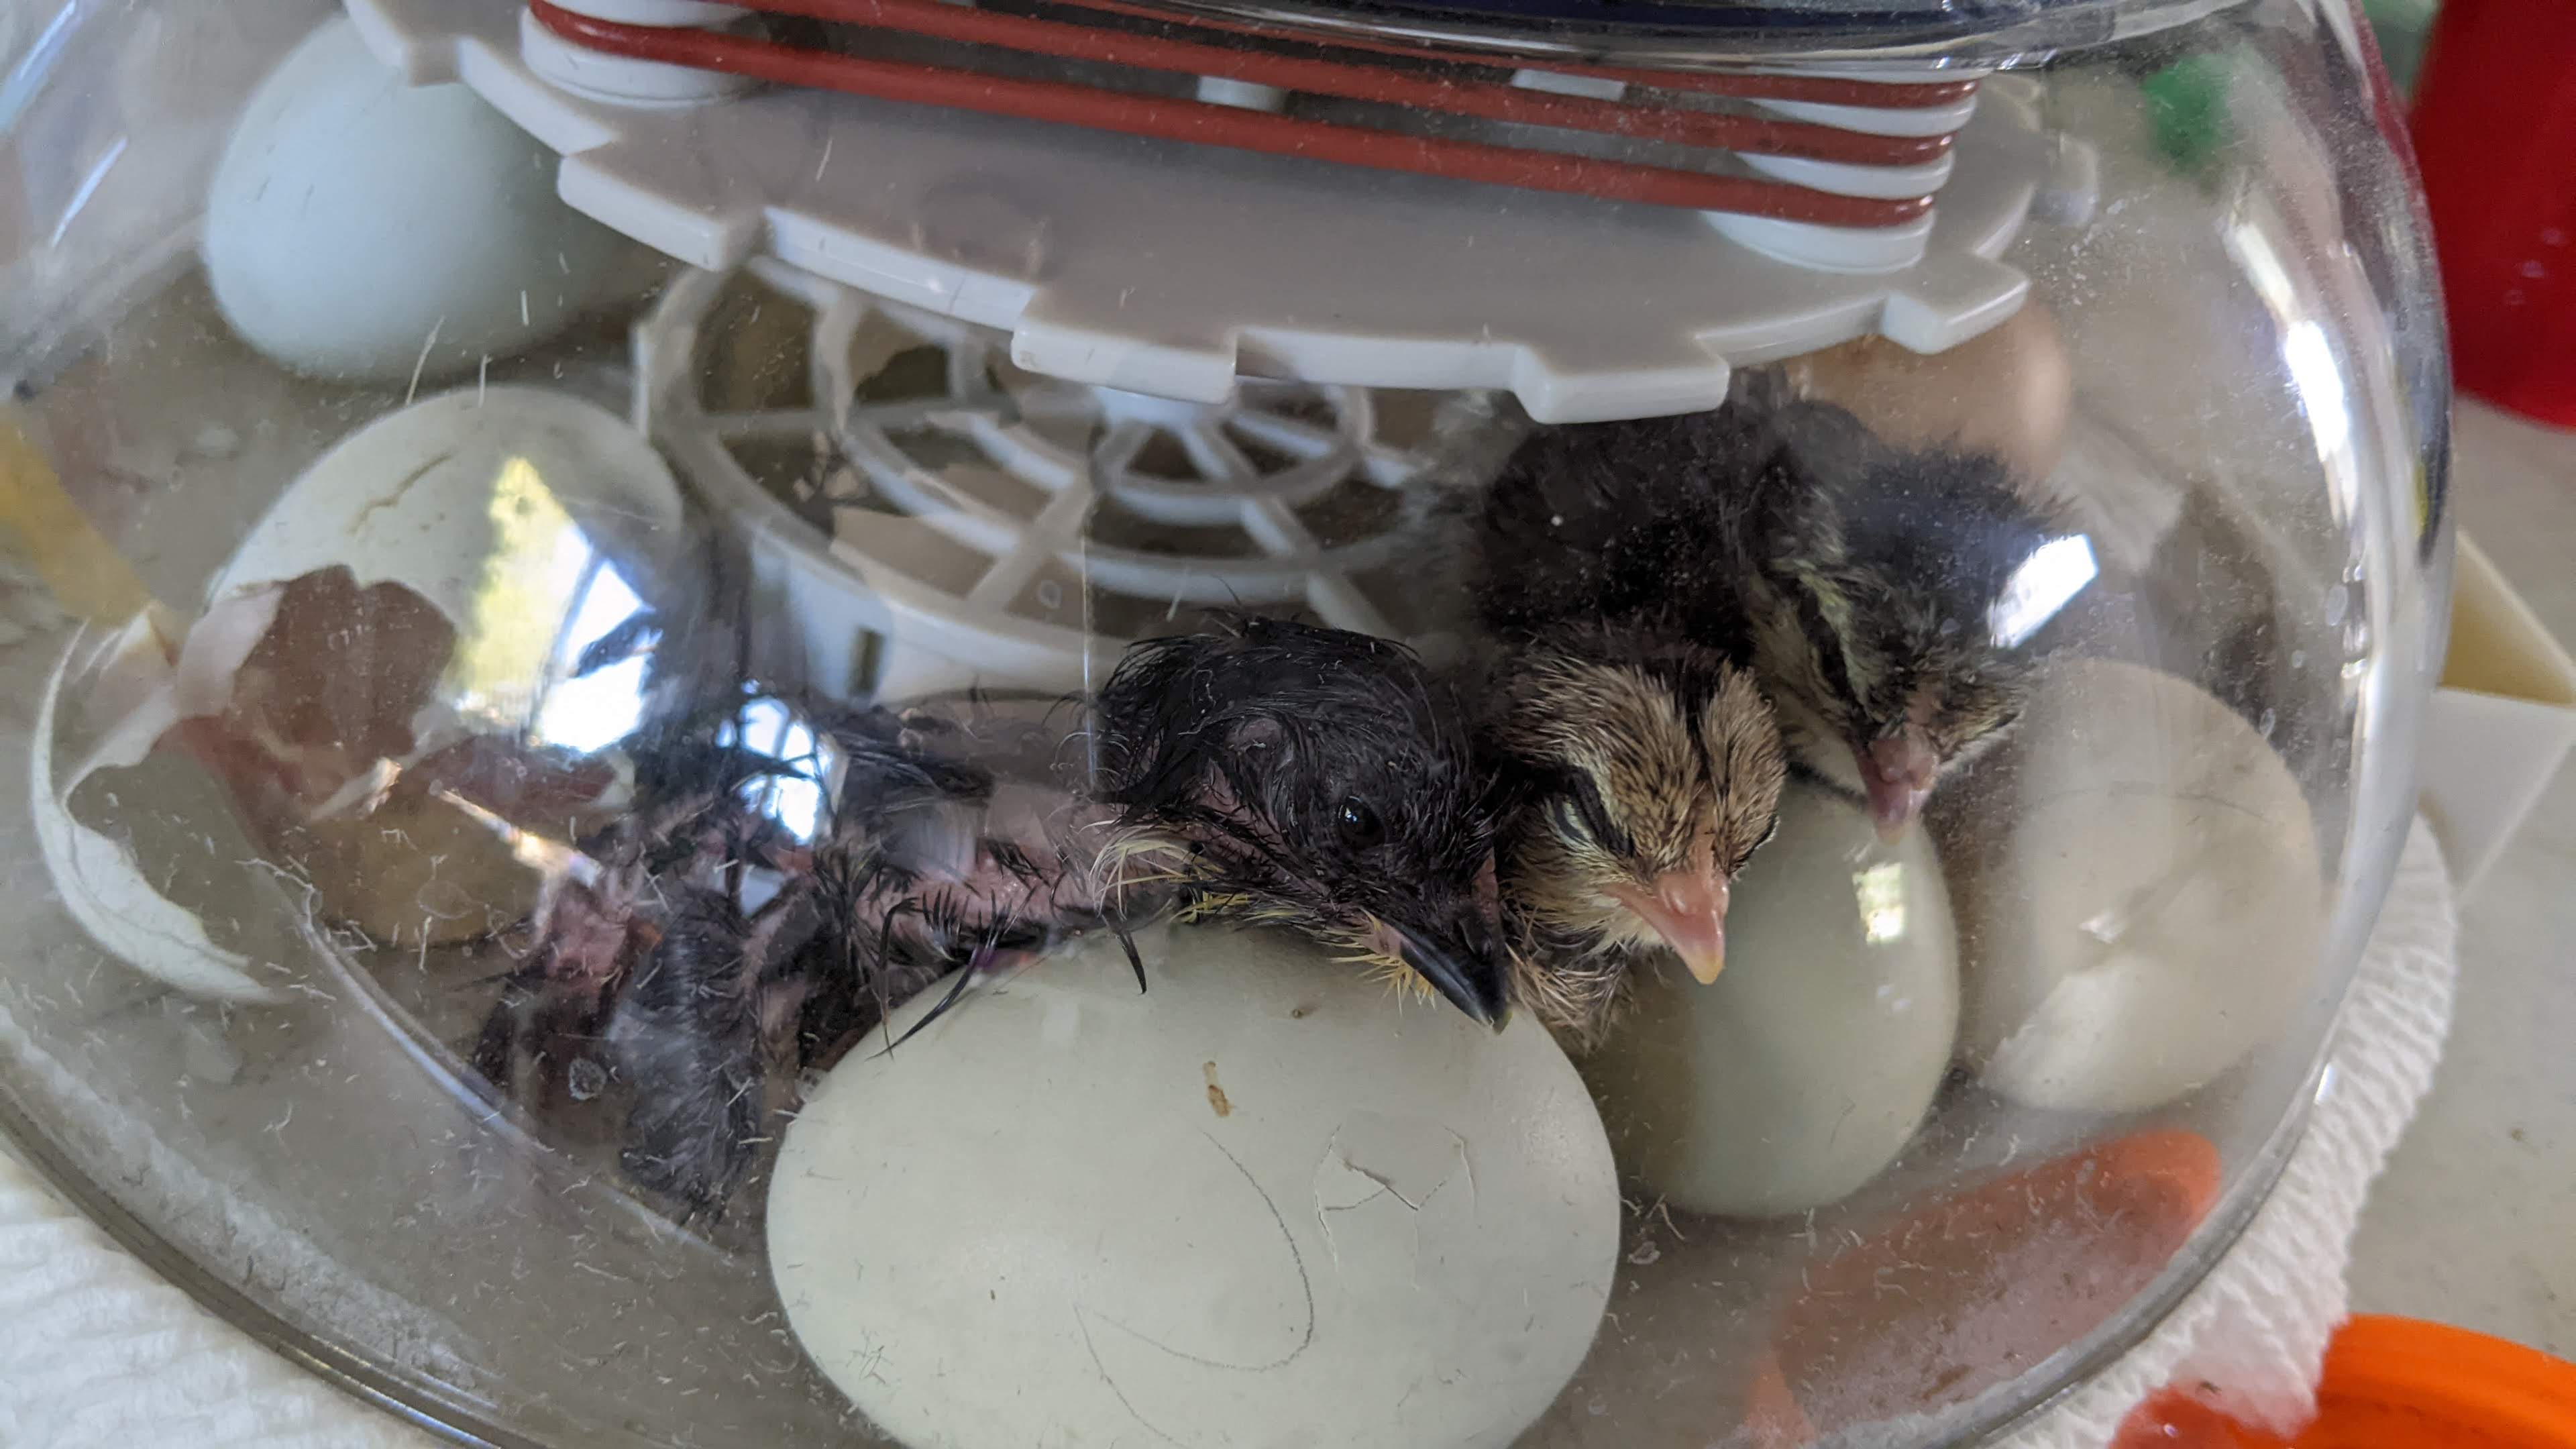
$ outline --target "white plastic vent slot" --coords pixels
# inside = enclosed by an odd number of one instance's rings
[[[1429,466],[1438,439],[1458,442],[1489,410],[1475,397],[1382,396],[1360,388],[1249,381],[1232,403],[1177,402],[1035,376],[1011,366],[1001,334],[868,296],[774,262],[756,261],[742,277],[687,272],[635,330],[641,421],[747,543],[762,591],[800,624],[808,681],[838,695],[903,695],[967,682],[1070,690],[1095,681],[1132,637],[1183,625],[1188,610],[1239,605],[1300,609],[1331,625],[1391,636],[1422,632],[1400,601],[1417,593],[1372,576],[1401,561],[1413,506],[1403,489]],[[772,309],[791,312],[807,359],[800,396],[740,406],[707,395],[729,377],[722,335],[766,317],[768,357],[786,330]]]

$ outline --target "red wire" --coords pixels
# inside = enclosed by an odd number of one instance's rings
[[[1139,34],[993,12],[934,0],[769,0],[757,7],[767,12],[1184,74],[1207,75],[1321,95],[1444,111],[1493,121],[1580,130],[1706,147],[1874,166],[1920,165],[1936,160],[1950,148],[1951,136],[1886,136],[1800,122],[1548,94],[1510,85],[1417,74],[1376,65],[1280,55],[1228,45]],[[1100,9],[1132,14],[1131,6],[1095,6]]]
[[[1606,199],[1856,228],[1902,225],[1931,209],[1930,196],[1894,199],[1847,197],[1772,181],[1706,174],[1438,138],[1407,136],[1198,102],[1137,96],[1059,82],[1026,80],[957,69],[828,55],[749,37],[622,24],[574,14],[541,0],[527,0],[530,15],[570,42],[613,55],[876,98],[1073,125],[1130,135]]]

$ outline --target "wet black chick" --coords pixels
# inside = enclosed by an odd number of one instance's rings
[[[1724,963],[1724,920],[1733,879],[1775,828],[1787,765],[1778,728],[1749,671],[1655,619],[1634,618],[1614,624],[1568,622],[1501,647],[1489,658],[1480,745],[1496,770],[1501,824],[1497,852],[1508,929],[1515,935],[1515,993],[1542,1023],[1574,1050],[1594,1045],[1614,1018],[1632,971],[1646,956],[1669,951],[1703,983],[1715,980]]]
[[[635,772],[633,803],[552,869],[526,932],[526,949],[470,1050],[474,1068],[503,1095],[540,1106],[558,1092],[584,1102],[634,1074],[636,1048],[646,1048],[655,1080],[690,1084],[684,1092],[638,1092],[628,1122],[626,1157],[640,1177],[696,1206],[696,1195],[656,1164],[686,1161],[691,1180],[731,1180],[752,1162],[770,1103],[763,1093],[777,1036],[754,1028],[798,1013],[808,988],[794,964],[820,933],[820,918],[803,889],[785,888],[811,876],[812,852],[763,807],[767,793],[794,768],[724,738],[729,731],[680,727],[630,741],[624,753]]]
[[[1382,638],[1281,620],[1244,616],[1220,631],[1133,645],[1097,699],[1101,801],[1118,811],[1117,857],[1146,864],[1145,878],[1167,873],[1186,913],[1276,922],[1300,930],[1362,964],[1412,974],[1473,1018],[1499,1029],[1509,1017],[1489,793],[1463,701],[1408,649]]]
[[[1993,454],[1890,446],[1843,408],[1793,397],[1780,380],[1752,378],[1723,409],[1684,417],[1539,429],[1519,447],[1484,500],[1477,526],[1485,622],[1511,636],[1538,637],[1569,622],[1660,618],[1688,639],[1750,663],[1798,765],[1867,804],[1884,834],[1901,832],[1939,781],[2002,736],[2020,715],[2035,662],[2032,636],[2094,573],[2090,547]]]
[[[1410,652],[1380,639],[1282,621],[1243,617],[1213,632],[1137,644],[1092,700],[961,695],[898,708],[809,711],[811,754],[750,771],[735,754],[698,743],[695,766],[652,771],[667,803],[612,839],[596,885],[541,920],[531,968],[485,1033],[487,1074],[529,1054],[524,1027],[576,1032],[557,1056],[602,1044],[631,1100],[621,1161],[632,1178],[694,1212],[719,1207],[749,1172],[787,1065],[818,1062],[940,976],[959,972],[942,1011],[976,969],[1090,928],[1124,932],[1159,916],[1284,924],[1384,972],[1402,973],[1497,1028],[1507,1018],[1510,981],[1499,921],[1490,803],[1462,705]],[[783,780],[816,792],[811,828],[781,824],[773,807]]]

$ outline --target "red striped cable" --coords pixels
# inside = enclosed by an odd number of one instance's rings
[[[761,0],[763,12],[1189,75],[1205,75],[1315,94],[1440,111],[1500,122],[1552,127],[1704,147],[1872,166],[1909,166],[1934,162],[1949,150],[1951,136],[1890,136],[1795,121],[1558,95],[1499,82],[1428,75],[1317,57],[1291,56],[1196,40],[1147,35],[996,12],[932,0]],[[1070,7],[1140,17],[1140,7],[1078,0]]]
[[[1060,82],[1013,78],[960,69],[839,56],[746,36],[625,24],[579,15],[541,0],[528,0],[528,12],[551,32],[573,44],[612,55],[887,100],[1074,125],[1122,134],[1566,194],[1843,227],[1867,228],[1903,225],[1930,210],[1930,196],[1889,199],[1843,196],[1778,182],[1386,132],[1193,101],[1138,96]]]

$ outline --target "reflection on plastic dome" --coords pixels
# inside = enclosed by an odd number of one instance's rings
[[[490,490],[493,546],[469,601],[470,617],[446,681],[449,701],[459,714],[497,725],[531,720],[535,743],[582,751],[600,748],[630,733],[641,718],[649,619],[644,602],[551,492],[536,466],[523,456],[506,460]]]
[[[584,752],[603,748],[632,732],[642,720],[647,679],[646,647],[658,636],[658,623],[618,572],[603,559],[593,559],[575,595],[577,602],[542,675],[551,683],[540,698],[532,733],[535,743]]]
[[[838,777],[838,751],[781,699],[763,696],[749,699],[715,737],[720,746],[740,748],[777,764],[738,785],[737,794],[753,815],[772,821],[799,845],[813,845],[823,821],[827,792]]]
[[[1932,187],[1898,251],[1846,252],[1855,231],[1241,154],[767,88],[627,106],[549,72],[518,30],[582,7],[356,0],[299,51],[231,58],[241,119],[146,124],[177,54],[67,71],[173,32],[67,17],[26,111],[0,100],[0,193],[34,165],[37,266],[0,258],[0,363],[38,461],[136,584],[80,637],[0,654],[38,704],[23,949],[0,968],[0,1118],[34,1120],[58,1159],[280,1338],[480,1442],[826,1445],[1271,1438],[1370,1449],[1960,1442],[2032,1406],[2153,1317],[2263,1191],[2394,845],[2439,567],[2401,380],[2439,373],[2390,339],[2434,337],[2393,160],[2313,8],[2276,0],[1990,73],[1706,71],[1717,100],[1495,72],[1476,94],[1516,112],[1724,132],[1756,150],[1596,133],[1592,157],[1877,207]],[[2144,73],[2173,52],[2243,81],[2183,157]],[[1532,136],[1295,93],[1242,125],[1402,120],[1439,148]],[[351,245],[395,211],[411,145],[445,169],[415,249]],[[1046,255],[1020,280],[969,271],[1033,227]],[[353,142],[314,119],[353,97],[376,130]],[[737,40],[830,49],[808,19]],[[605,196],[637,236],[608,232],[562,199]],[[707,249],[643,256],[645,216]]]
[[[2013,649],[2025,643],[2062,610],[2099,574],[2090,540],[2080,534],[2057,538],[2041,545],[2009,576],[2000,595],[1989,610],[1988,627],[1998,648]]]
[[[1868,866],[1853,876],[1865,941],[1873,946],[1902,939],[1907,927],[1905,868],[1901,862],[1889,861]]]

